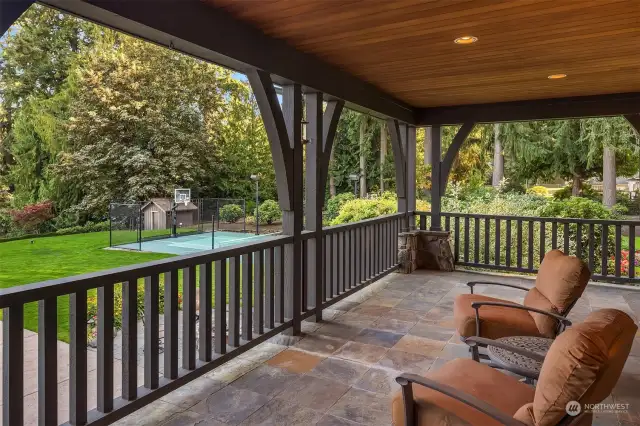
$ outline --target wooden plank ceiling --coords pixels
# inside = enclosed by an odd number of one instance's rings
[[[640,0],[321,0],[206,0],[214,6],[224,8],[238,18],[249,22],[270,36],[284,40],[299,50],[312,54],[367,81],[415,107],[429,107],[631,92],[640,92]],[[472,45],[459,45],[452,42],[455,38],[469,35],[479,40]],[[565,79],[549,80],[548,74],[567,74]]]

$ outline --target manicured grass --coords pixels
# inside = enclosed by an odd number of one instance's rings
[[[623,250],[628,250],[629,248],[629,237],[625,236],[622,236],[621,241],[621,246]],[[636,236],[635,239],[635,249],[636,251],[640,250],[640,236]]]
[[[0,243],[0,288],[4,288],[102,270],[169,257],[173,255],[154,253],[143,253],[103,249],[109,245],[109,232],[104,232],[38,238]],[[58,299],[58,338],[68,342],[69,303],[67,295]],[[26,329],[37,331],[37,303],[25,305],[24,321]]]

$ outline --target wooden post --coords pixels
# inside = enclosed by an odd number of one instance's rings
[[[432,212],[430,229],[436,231],[441,231],[441,168],[442,164],[440,160],[441,156],[441,127],[437,125],[432,126],[431,153],[432,164],[431,179],[431,212]]]
[[[407,125],[403,123],[399,123],[398,120],[389,119],[387,123],[390,133],[393,152],[396,175],[396,188],[398,208],[398,213],[407,213],[408,209],[407,180],[407,141],[408,137],[407,132]],[[402,219],[401,232],[407,231],[409,226],[407,217]]]
[[[307,283],[307,306],[311,308],[316,307],[316,321],[322,321],[322,310],[323,252],[322,215],[325,191],[332,148],[338,121],[344,104],[344,101],[328,101],[324,116],[322,110],[322,93],[315,92],[305,94],[307,129],[305,191],[306,189],[306,229],[316,233],[314,239],[308,240],[307,255],[308,278]]]
[[[415,212],[416,208],[416,126],[407,126],[407,149],[406,162],[407,172],[406,170],[407,178],[407,208],[408,212]],[[407,216],[408,228],[415,231],[416,227],[415,216],[412,214]]]

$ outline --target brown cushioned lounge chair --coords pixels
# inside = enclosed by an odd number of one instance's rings
[[[553,338],[567,326],[571,324],[565,317],[581,296],[591,275],[586,263],[574,256],[569,256],[558,250],[552,250],[546,254],[540,266],[534,287],[530,289],[516,285],[486,281],[474,281],[468,283],[471,293],[458,295],[454,303],[454,318],[457,330],[462,340],[471,345],[472,355],[475,360],[479,360],[478,346],[484,346],[476,342],[472,343],[466,339],[472,336],[494,339],[511,336],[535,336]],[[474,287],[479,284],[500,286],[519,289],[527,292],[522,305],[483,295],[474,294]]]
[[[567,407],[572,400],[582,404],[596,404],[608,397],[618,380],[628,356],[638,327],[628,315],[615,309],[606,309],[591,313],[585,321],[572,327],[561,334],[553,343],[544,360],[536,387],[524,384],[515,377],[470,359],[458,359],[450,361],[438,370],[423,377],[413,374],[403,374],[396,379],[403,389],[394,395],[392,402],[393,425],[398,426],[421,425],[438,426],[469,425],[493,426],[498,425],[521,426],[591,425],[592,415],[584,410],[576,416],[567,415]]]

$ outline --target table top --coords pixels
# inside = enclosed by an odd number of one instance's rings
[[[542,363],[528,357],[494,346],[488,345],[487,349],[489,357],[494,361],[507,366],[512,366],[527,370],[533,371],[539,373],[542,365]],[[552,339],[529,336],[513,336],[496,339],[499,342],[524,349],[545,356],[554,340]]]

